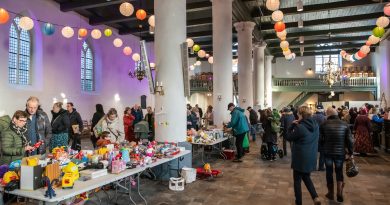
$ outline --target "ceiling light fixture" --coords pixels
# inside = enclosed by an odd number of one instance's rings
[[[298,28],[303,28],[303,21],[301,16],[300,19],[298,21]]]
[[[301,12],[302,10],[303,12],[303,4],[302,0],[298,0],[297,3],[297,11]]]
[[[304,42],[304,36],[300,36],[299,39],[299,41],[302,45]]]

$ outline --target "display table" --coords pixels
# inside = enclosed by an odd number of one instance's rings
[[[43,195],[45,195],[46,188],[42,188],[32,191],[20,190],[18,189],[7,193],[11,194],[32,199],[44,202],[44,204],[57,204],[62,201],[76,196],[85,192],[87,192],[111,183],[118,182],[128,177],[138,174],[137,178],[137,188],[138,194],[145,202],[147,205],[147,202],[140,192],[139,184],[139,174],[147,169],[163,164],[184,156],[192,152],[189,150],[184,150],[170,158],[159,159],[155,162],[145,166],[132,169],[128,169],[118,174],[108,174],[104,176],[89,180],[85,181],[76,181],[74,185],[73,189],[65,189],[59,188],[55,189],[56,197],[51,198],[47,198]],[[137,204],[131,199],[131,183],[128,183],[129,185],[128,189],[130,200],[133,204]]]
[[[201,156],[202,163],[205,164],[204,158],[205,152],[204,147],[207,146],[212,146],[213,150],[214,149],[218,151],[216,153],[223,157],[223,159],[225,159],[227,158],[225,154],[223,153],[222,146],[222,142],[229,139],[229,137],[222,137],[210,143],[191,143],[193,146],[193,156],[194,158],[196,154],[197,156],[196,152]],[[194,146],[198,147],[197,151],[195,151]]]

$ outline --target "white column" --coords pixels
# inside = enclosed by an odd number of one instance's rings
[[[266,56],[265,59],[265,73],[264,71],[265,79],[265,107],[272,107],[272,64],[273,56]]]
[[[213,31],[213,56],[214,60],[213,67],[213,96],[214,118],[214,124],[221,128],[223,121],[229,120],[229,113],[227,110],[227,105],[234,100],[231,98],[233,97],[232,60],[232,0],[212,0]]]
[[[158,70],[156,73],[156,81],[162,82],[165,95],[161,96],[156,94],[155,104],[156,132],[156,140],[162,142],[166,141],[171,142],[181,142],[186,141],[186,100],[184,94],[182,63],[180,46],[186,39],[186,1],[180,0],[156,0],[154,4],[156,20],[155,37],[156,66]]]
[[[260,106],[263,110],[264,106],[265,100],[264,94],[265,96],[265,89],[264,68],[264,64],[265,66],[264,57],[265,59],[264,51],[266,47],[267,44],[264,42],[260,43],[258,43],[254,46],[253,55],[254,75],[254,104]]]
[[[234,24],[235,28],[238,33],[238,84],[239,102],[239,106],[245,109],[249,106],[253,107],[253,90],[252,59],[252,34],[255,24],[254,22],[247,21],[249,22],[238,22]]]

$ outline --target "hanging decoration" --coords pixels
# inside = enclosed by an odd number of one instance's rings
[[[390,16],[390,3],[389,3],[385,5],[384,10],[384,14],[388,16]]]
[[[211,64],[213,64],[213,56],[211,56],[208,58],[208,62]]]
[[[104,34],[106,37],[110,37],[112,34],[112,30],[108,28],[104,30]]]
[[[194,42],[191,38],[187,38],[186,40],[187,44],[187,47],[190,48],[194,46]]]
[[[4,24],[8,22],[9,18],[9,14],[5,9],[1,8],[0,8],[0,24]]]
[[[98,29],[93,29],[91,32],[91,36],[93,39],[97,39],[96,40],[101,38],[102,34],[100,30]]]
[[[198,57],[203,58],[206,56],[206,52],[203,50],[199,50],[198,53]]]
[[[277,10],[273,12],[271,18],[272,16],[272,20],[276,22],[284,20],[283,19],[284,15],[282,11],[278,10]]]
[[[44,23],[42,26],[42,33],[48,36],[50,36],[54,34],[55,32],[55,28],[53,24],[49,23]]]
[[[80,28],[78,31],[78,36],[82,38],[86,37],[88,33],[87,29],[83,28]]]
[[[124,16],[128,17],[132,15],[134,11],[134,8],[132,4],[127,2],[125,2],[121,4],[119,8],[120,13]]]
[[[136,13],[136,17],[137,19],[142,21],[143,20],[145,19],[147,15],[146,11],[142,9],[138,9]]]
[[[32,29],[34,27],[34,23],[32,19],[30,17],[24,16],[22,18],[21,16],[19,23],[19,27],[24,30],[28,30],[27,31]]]
[[[266,8],[269,10],[273,11],[278,10],[280,5],[280,1],[278,0],[267,0],[266,3]]]
[[[151,15],[148,19],[148,22],[150,26],[155,27],[155,15]]]
[[[123,48],[123,52],[126,56],[130,56],[132,52],[132,51],[131,47],[127,46]]]
[[[193,46],[193,51],[196,52],[198,52],[200,50],[200,46],[196,44]]]
[[[138,53],[134,53],[132,56],[133,61],[136,61],[134,62],[140,61],[140,55]]]
[[[123,41],[119,38],[115,38],[113,42],[113,45],[118,48],[122,46],[123,45]]]
[[[63,28],[61,32],[62,34],[65,38],[69,38],[73,37],[74,33],[74,32],[73,28],[72,28],[68,26],[67,26]]]
[[[286,28],[284,23],[280,21],[276,23],[275,22],[274,28],[276,32],[282,32]]]

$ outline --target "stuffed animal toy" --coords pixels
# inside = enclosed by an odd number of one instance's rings
[[[205,163],[207,164],[204,164],[204,168],[205,172],[211,174],[212,173],[210,164],[209,163]]]

